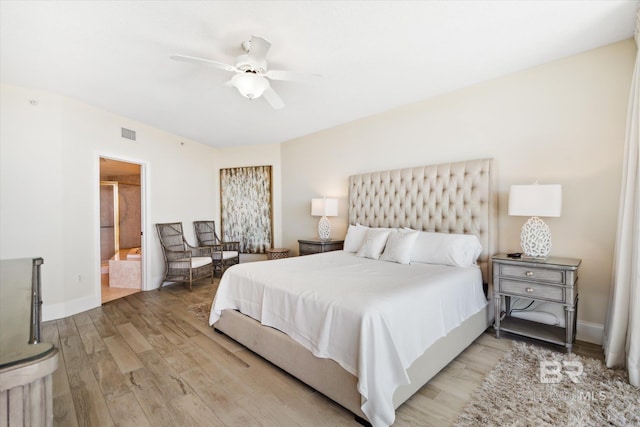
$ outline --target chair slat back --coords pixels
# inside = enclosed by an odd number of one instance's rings
[[[194,221],[194,225],[197,242],[198,246],[209,246],[219,244],[220,242],[216,233],[215,228],[215,221]]]
[[[185,251],[186,249],[183,234],[182,223],[166,223],[164,224],[156,224],[156,226],[163,250],[176,251]]]

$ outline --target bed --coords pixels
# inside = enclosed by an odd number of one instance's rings
[[[393,424],[396,409],[478,337],[492,322],[491,304],[482,289],[485,282],[490,295],[490,255],[495,252],[497,200],[493,190],[495,177],[491,158],[355,175],[349,178],[349,229],[344,251],[239,265],[228,269],[221,281],[211,312],[210,322],[214,327],[353,412],[359,420],[380,426]],[[477,263],[455,267],[419,262],[386,262],[367,255],[362,243],[356,254],[348,250],[347,245],[362,228],[366,229],[367,246],[378,235],[386,233],[387,246],[391,246],[391,233],[401,240],[412,234],[417,240],[432,234],[471,237],[478,241]]]

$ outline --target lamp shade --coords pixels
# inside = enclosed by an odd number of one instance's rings
[[[334,217],[338,215],[338,203],[337,199],[333,198],[316,198],[312,199],[311,210],[311,216],[321,216]]]
[[[532,185],[512,185],[510,188],[509,197],[508,214],[512,216],[547,217],[561,217],[562,195],[561,185],[544,185],[534,184]]]

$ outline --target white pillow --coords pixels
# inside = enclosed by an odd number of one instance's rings
[[[420,231],[413,249],[411,257],[411,262],[415,262],[435,264],[440,264],[463,267],[467,267],[474,265],[482,251],[482,247],[479,240],[476,235],[466,234],[452,234]]]
[[[402,264],[410,264],[412,251],[419,233],[418,231],[410,230],[395,230],[391,231],[388,237],[384,251],[379,260],[394,262]]]
[[[362,245],[366,232],[370,228],[359,224],[354,225],[349,225],[343,246],[343,250],[346,252],[357,252]]]
[[[377,229],[371,228],[366,231],[363,243],[356,254],[358,256],[377,260],[384,249],[388,237],[391,231],[387,229]]]

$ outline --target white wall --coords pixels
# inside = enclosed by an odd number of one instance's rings
[[[156,288],[160,282],[164,267],[154,223],[182,221],[187,238],[193,242],[192,220],[214,217],[217,211],[216,174],[215,165],[217,150],[64,97],[17,87],[2,85],[0,89],[0,225],[0,259],[43,256],[43,320],[67,316],[100,305],[99,238],[99,156],[106,156],[144,164],[147,179],[144,185],[146,205],[146,221],[144,226],[146,289]],[[137,130],[137,142],[121,139],[120,127]],[[37,100],[37,105],[31,105],[29,100]]]
[[[599,334],[605,319],[615,236],[628,96],[636,48],[632,39],[622,42],[480,84],[458,91],[287,142],[282,145],[283,245],[297,250],[297,239],[315,236],[317,220],[309,215],[310,198],[326,195],[339,198],[339,218],[332,218],[332,236],[344,237],[347,224],[348,177],[356,173],[468,159],[492,157],[496,160],[499,185],[499,251],[515,251],[519,249],[519,232],[525,218],[506,216],[509,185],[535,182],[563,185],[563,217],[547,219],[553,238],[552,256],[563,256],[583,259],[579,274],[580,303],[577,317],[581,320],[583,338],[589,338],[589,327]]]

